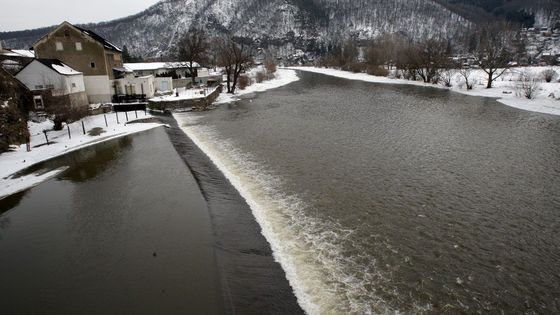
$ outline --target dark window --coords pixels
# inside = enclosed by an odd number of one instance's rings
[[[96,68],[96,66],[95,62],[91,62],[90,66],[92,67],[90,68]]]
[[[64,32],[64,36],[67,38],[71,37],[70,36],[70,34],[69,30],[65,30]]]

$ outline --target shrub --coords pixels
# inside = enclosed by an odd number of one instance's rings
[[[241,75],[238,79],[238,86],[240,90],[245,90],[247,86],[251,85],[250,84],[250,80],[249,77],[245,75]]]
[[[257,83],[261,83],[266,80],[266,74],[264,72],[260,71],[256,73],[256,81]]]
[[[272,74],[273,74],[277,71],[277,67],[275,61],[271,59],[267,59],[265,62],[265,67],[267,71],[267,73]]]
[[[455,69],[445,69],[440,72],[440,77],[442,85],[446,87],[452,87],[452,81],[455,75],[456,71]]]
[[[543,71],[542,71],[541,75],[544,80],[548,83],[552,82],[557,76],[557,72],[553,69],[551,68]]]
[[[527,72],[521,74],[520,79],[515,88],[517,97],[524,97],[528,99],[535,99],[538,94],[540,87],[540,82],[535,76]]]
[[[24,143],[29,136],[26,117],[22,114],[15,104],[11,104],[6,101],[0,101],[0,125],[0,153],[7,151],[12,144],[19,144]]]
[[[363,73],[366,68],[365,64],[358,62],[350,62],[345,67],[344,66],[345,70],[350,71],[354,73]]]
[[[383,67],[375,66],[369,66],[367,70],[367,74],[377,76],[381,76],[385,77],[389,75],[389,71]]]

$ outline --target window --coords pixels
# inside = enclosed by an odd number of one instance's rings
[[[64,32],[64,36],[67,38],[71,37],[70,36],[70,31],[69,30],[65,30]]]
[[[34,101],[35,109],[40,110],[40,109],[44,109],[44,105],[43,103],[42,96],[34,96]]]
[[[76,42],[75,45],[77,51],[82,51],[83,47],[82,49],[82,43],[80,42]]]
[[[54,85],[46,85],[45,88],[48,89],[54,89]]]
[[[76,83],[72,83],[72,88],[76,88]]]
[[[91,62],[90,67],[92,68],[96,68],[96,66],[95,62]]]
[[[41,90],[45,87],[43,85],[35,85],[35,90]]]
[[[61,42],[56,42],[56,50],[58,51],[62,51],[64,50],[63,43]]]

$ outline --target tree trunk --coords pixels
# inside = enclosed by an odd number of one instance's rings
[[[490,88],[492,88],[493,78],[493,73],[491,70],[488,74],[488,81],[487,86],[488,90]]]
[[[231,90],[231,69],[230,67],[226,67],[227,85],[227,93],[232,93]]]

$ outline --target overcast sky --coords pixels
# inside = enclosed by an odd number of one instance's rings
[[[64,20],[74,23],[100,22],[123,17],[140,12],[159,1],[157,0],[0,0],[0,31],[10,31],[28,29],[60,24]]]

